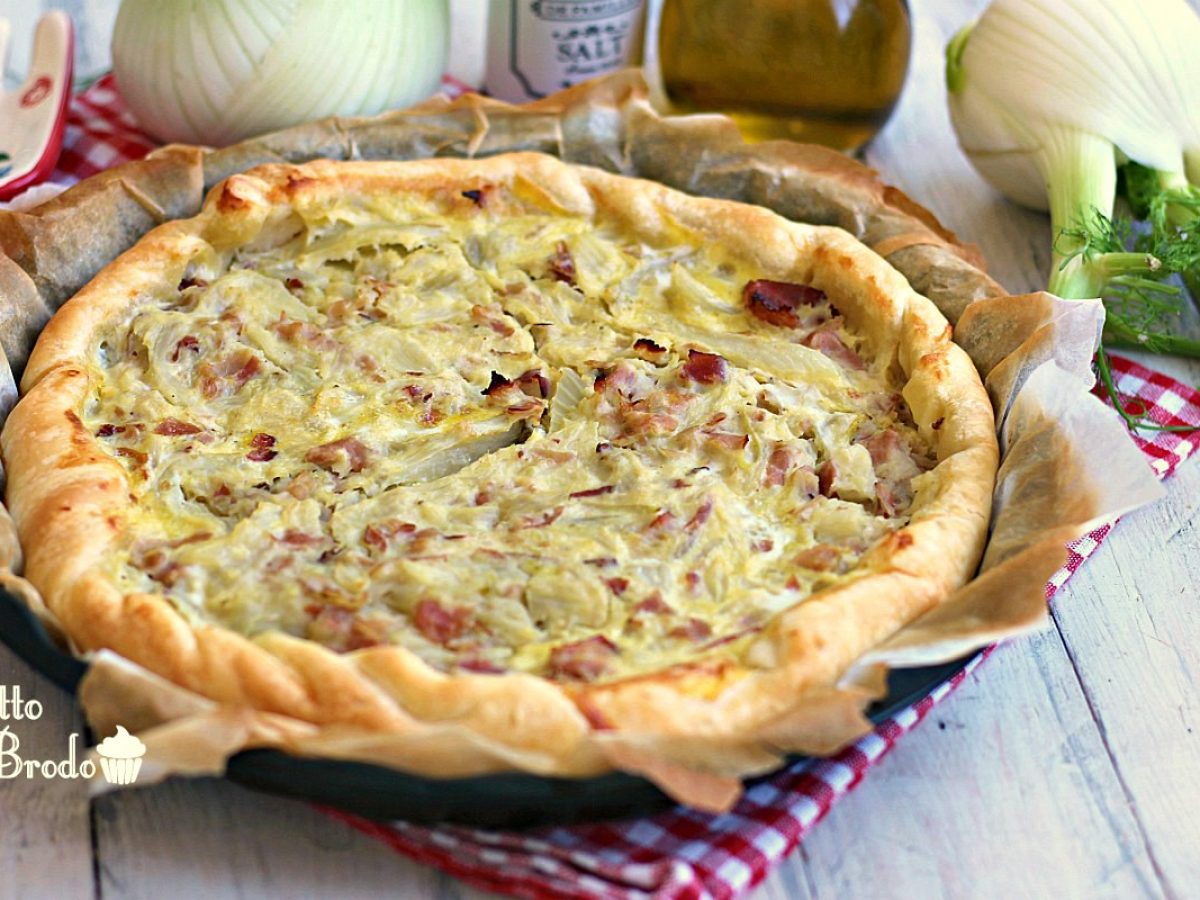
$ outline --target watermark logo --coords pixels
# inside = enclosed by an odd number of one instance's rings
[[[144,743],[135,736],[130,734],[123,726],[118,725],[116,734],[102,740],[95,750],[99,756],[103,775],[110,784],[119,785],[130,785],[137,779],[146,750]]]
[[[0,780],[37,777],[70,779],[95,777],[97,770],[96,763],[89,759],[79,759],[79,734],[73,733],[69,736],[67,757],[59,760],[35,760],[22,756],[20,738],[11,728],[10,722],[32,721],[41,718],[43,707],[39,701],[23,699],[20,686],[11,687],[0,685],[0,753]],[[144,743],[121,726],[117,726],[117,733],[104,739],[96,748],[100,763],[100,770],[106,780],[112,785],[129,785],[136,781],[146,750]]]

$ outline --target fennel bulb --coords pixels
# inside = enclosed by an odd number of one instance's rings
[[[326,0],[123,0],[113,29],[113,69],[121,93],[143,129],[159,139],[217,146],[326,115],[370,114],[422,100],[437,88],[447,60],[448,0],[368,0],[351,4]]]
[[[1013,201],[1050,212],[1055,236],[1081,227],[1094,210],[1111,218],[1116,190],[1118,161],[1129,159],[1162,173],[1162,183],[1180,185],[1200,179],[1200,19],[1184,0],[994,0],[975,25],[963,30],[947,47],[947,76],[951,119],[964,151],[985,179]],[[1076,247],[1058,240],[1050,290],[1065,296],[1095,297],[1103,286],[1102,277],[1065,262]]]
[[[1179,316],[1179,289],[1164,279],[1179,274],[1195,299],[1200,298],[1200,120],[1200,19],[1184,0],[994,0],[977,22],[964,28],[947,46],[946,74],[951,120],[962,148],[980,175],[1011,200],[1036,209],[1049,209],[1054,240],[1048,290],[1065,298],[1103,298],[1107,314],[1103,341],[1097,353],[1097,369],[1120,413],[1130,427],[1149,427],[1123,407],[1113,387],[1104,343],[1200,357],[1200,341],[1172,332],[1171,320]],[[1140,224],[1114,212],[1118,194],[1128,201]]]

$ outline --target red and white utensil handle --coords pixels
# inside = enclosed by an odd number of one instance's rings
[[[63,12],[51,11],[40,19],[36,30],[28,77],[16,91],[0,94],[0,200],[8,199],[49,176],[59,156],[72,84],[74,43],[71,19]],[[0,61],[6,56],[8,23],[0,20]]]

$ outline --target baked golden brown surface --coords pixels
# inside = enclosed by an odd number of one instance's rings
[[[823,717],[854,717],[868,695],[835,688],[856,659],[969,579],[983,545],[997,458],[991,410],[974,369],[936,309],[875,255],[840,230],[796,225],[758,208],[694,197],[532,154],[483,160],[271,166],[234,177],[212,193],[200,217],[159,227],[66,305],[41,335],[2,441],[10,479],[8,499],[27,553],[26,572],[81,650],[108,647],[196,692],[325,725],[397,731],[450,720],[490,748],[485,766],[471,748],[414,765],[431,775],[510,765],[580,775],[610,764],[645,769],[650,756],[716,772],[753,769],[741,747],[828,750]]]

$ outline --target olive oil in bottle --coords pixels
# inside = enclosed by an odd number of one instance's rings
[[[672,113],[722,112],[735,120],[747,141],[781,138],[822,144],[851,152],[869,140],[885,123],[899,97],[907,73],[911,44],[911,20],[906,0],[663,0],[657,46],[659,77]]]

